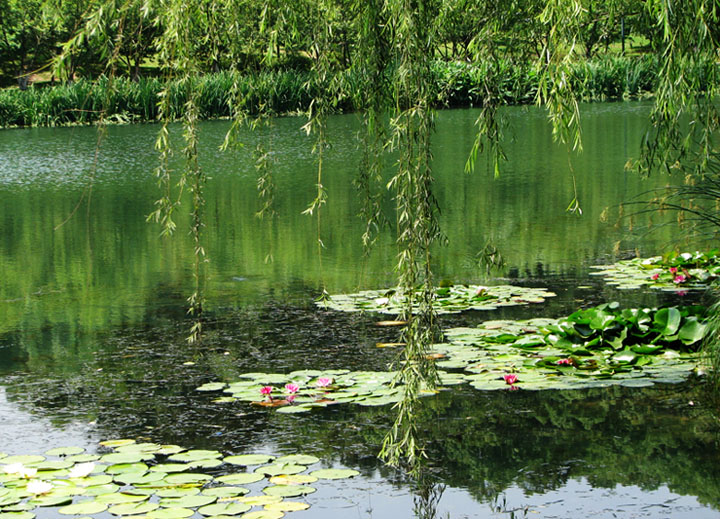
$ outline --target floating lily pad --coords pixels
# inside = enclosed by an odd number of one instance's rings
[[[259,467],[255,469],[255,473],[263,474],[267,476],[274,476],[282,474],[297,474],[306,470],[308,468],[303,465],[276,463],[273,464]]]
[[[274,476],[269,479],[270,482],[276,485],[296,485],[307,484],[316,482],[318,478],[314,476],[303,474],[297,474],[293,475],[281,474],[283,475]]]
[[[145,514],[159,508],[158,503],[150,502],[142,502],[138,503],[130,503],[113,506],[108,509],[108,512],[114,515],[124,516],[128,515]]]
[[[101,457],[100,461],[104,463],[113,464],[126,464],[137,463],[155,458],[152,454],[143,452],[116,452],[114,453],[108,454]]]
[[[191,509],[183,508],[160,508],[147,513],[147,517],[155,519],[181,519],[192,516],[195,512]]]
[[[293,414],[309,412],[313,406],[311,405],[294,405],[292,406],[288,406],[277,409],[277,413],[288,414]]]
[[[60,470],[70,468],[75,464],[70,460],[50,461],[46,460],[41,462],[33,464],[33,468],[40,470]]]
[[[216,391],[224,389],[227,385],[226,383],[220,382],[212,382],[210,383],[206,383],[196,389],[199,391]]]
[[[132,493],[120,492],[99,495],[95,498],[96,502],[110,504],[121,504],[142,502],[148,500],[149,496]]]
[[[113,448],[133,444],[137,442],[132,439],[116,439],[114,440],[108,440],[99,442],[99,444],[106,447]]]
[[[247,454],[243,455],[229,456],[223,459],[224,462],[232,464],[245,466],[260,465],[267,463],[275,459],[275,457],[271,455],[259,454]]]
[[[134,472],[146,472],[149,466],[144,463],[119,463],[114,465],[109,466],[104,470],[109,474],[118,474]]]
[[[100,459],[100,456],[95,454],[79,454],[73,455],[67,457],[66,459],[74,463],[84,463],[96,461]]]
[[[245,503],[233,501],[223,502],[210,505],[208,505],[198,509],[199,513],[205,516],[228,515],[232,516],[246,512],[251,509],[251,505]]]
[[[131,472],[129,473],[118,474],[114,479],[116,481],[128,485],[144,485],[162,480],[167,476],[167,473],[159,472],[151,472],[147,473],[141,472]]]
[[[44,453],[49,456],[65,456],[78,455],[84,453],[85,449],[81,447],[62,447],[58,448],[54,448],[49,450]]]
[[[63,507],[58,510],[59,513],[65,515],[91,515],[103,512],[108,508],[108,504],[94,500],[86,500],[88,501],[83,501]]]
[[[174,473],[187,471],[191,468],[189,464],[181,463],[163,463],[155,465],[149,467],[150,472],[155,472]]]
[[[316,492],[315,488],[303,485],[275,485],[264,488],[263,491],[266,495],[286,497],[296,497]]]
[[[234,474],[231,474],[218,477],[216,481],[230,485],[238,485],[251,484],[260,481],[264,478],[264,474],[260,473],[238,473]]]
[[[53,507],[66,505],[72,503],[73,499],[71,495],[59,496],[43,496],[32,499],[27,502],[31,509],[37,507]]]
[[[136,443],[117,447],[115,452],[133,452],[154,453],[158,453],[162,449],[161,445],[154,443],[147,442],[145,443]]]
[[[253,506],[263,506],[271,503],[275,503],[280,502],[283,500],[281,496],[264,495],[262,496],[244,496],[236,499],[238,501]]]
[[[179,485],[196,484],[211,480],[213,479],[212,476],[200,473],[179,473],[177,474],[173,474],[166,476],[164,481],[170,484]]]
[[[12,511],[8,512],[0,512],[0,519],[35,519],[35,514],[30,512],[24,511]]]
[[[76,478],[70,479],[73,483],[79,486],[89,487],[110,484],[113,480],[113,476],[105,474],[100,474],[96,475],[93,475],[81,478]]]
[[[193,462],[210,459],[221,458],[223,454],[218,451],[212,450],[191,450],[188,451],[172,455],[167,458],[172,461],[183,462]]]
[[[204,489],[202,492],[205,495],[219,497],[219,498],[232,497],[248,494],[250,490],[246,488],[235,486],[222,486],[218,487],[212,487]]]
[[[159,503],[161,507],[168,508],[180,507],[185,508],[192,508],[201,507],[213,503],[217,500],[217,496],[203,495],[199,494],[199,495],[168,498],[161,499]]]
[[[357,471],[352,469],[321,469],[313,471],[309,474],[320,479],[345,479],[350,478],[356,476],[361,473]]]
[[[86,487],[84,495],[88,496],[101,495],[119,491],[120,487],[114,484],[104,484],[91,486]]]
[[[166,497],[171,498],[176,497],[180,497],[196,495],[200,493],[200,489],[196,487],[171,487],[169,488],[161,488],[156,491],[156,495],[161,498]]]

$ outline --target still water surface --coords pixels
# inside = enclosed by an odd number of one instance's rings
[[[205,237],[209,258],[207,335],[201,346],[186,345],[185,299],[192,289],[190,240],[186,234],[187,217],[178,213],[178,234],[171,240],[159,238],[159,228],[144,221],[159,194],[153,173],[157,158],[153,149],[156,125],[112,126],[99,149],[94,128],[3,130],[0,139],[0,452],[33,453],[64,445],[94,446],[101,439],[130,436],[230,453],[302,451],[320,456],[325,464],[358,468],[363,477],[326,486],[307,498],[314,506],[296,517],[414,517],[413,483],[378,463],[375,456],[393,414],[388,408],[329,408],[306,415],[284,415],[218,403],[193,389],[208,380],[229,379],[248,371],[282,372],[311,368],[385,369],[394,352],[374,347],[377,341],[393,341],[395,332],[376,328],[371,317],[318,310],[312,302],[324,288],[333,293],[393,285],[395,253],[390,225],[368,258],[363,256],[358,194],[351,182],[359,158],[356,117],[348,115],[329,120],[332,145],[323,168],[329,200],[318,219],[299,215],[314,196],[315,169],[310,140],[300,130],[302,119],[281,118],[242,139],[244,146],[224,154],[217,151],[229,123],[203,122],[201,162],[208,176]],[[701,382],[678,385],[579,391],[486,394],[462,387],[428,400],[422,417],[433,481],[446,486],[437,505],[438,517],[720,517],[720,437],[715,404],[704,395]],[[653,255],[684,238],[683,247],[697,245],[687,233],[655,220],[619,219],[619,204],[673,181],[664,176],[643,180],[623,168],[635,153],[646,123],[647,105],[626,103],[585,106],[584,153],[569,156],[564,147],[553,144],[543,113],[533,108],[508,108],[505,150],[509,158],[499,179],[486,172],[482,158],[474,175],[463,174],[477,113],[471,110],[441,111],[433,144],[438,199],[449,246],[436,250],[437,277],[476,283],[512,282],[552,288],[559,296],[542,305],[444,318],[445,326],[468,325],[487,318],[565,315],[581,305],[617,300],[631,306],[675,301],[675,296],[619,291],[588,275],[590,266],[634,254]],[[272,154],[278,217],[258,221],[253,151],[260,143]],[[476,256],[490,242],[501,251],[507,266],[488,275]],[[564,211],[573,196],[574,173],[583,216]],[[392,199],[386,195],[383,206],[391,219]]]

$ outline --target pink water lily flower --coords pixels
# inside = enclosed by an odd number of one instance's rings
[[[569,365],[571,364],[571,360],[567,358],[563,358],[565,359],[560,359],[556,361],[556,364],[559,365]]]
[[[329,386],[332,382],[332,378],[321,377],[323,378],[318,378],[316,382],[316,386],[321,388]]]
[[[287,402],[291,403],[292,404],[296,398],[296,396],[295,394],[291,394],[286,397]]]
[[[683,274],[677,274],[673,280],[674,283],[677,284],[684,283],[686,280],[687,282],[687,276],[686,276]]]
[[[678,270],[677,267],[670,267],[669,270],[671,274],[676,274]]]
[[[265,386],[260,389],[260,393],[263,395],[269,395],[272,393],[273,389],[273,387],[271,386]]]
[[[503,378],[507,384],[511,385],[515,384],[518,380],[518,379],[517,375],[513,374],[507,374],[503,376]]]
[[[297,384],[289,383],[285,385],[285,388],[286,392],[293,394],[298,392],[300,388]]]
[[[656,273],[651,276],[652,281],[653,280],[657,280],[659,278],[660,274],[661,273]]]

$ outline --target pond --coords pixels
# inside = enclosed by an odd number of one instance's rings
[[[178,231],[172,239],[160,238],[158,226],[145,221],[159,195],[155,178],[154,125],[112,126],[100,146],[94,128],[26,129],[0,132],[0,414],[0,451],[9,454],[40,454],[52,448],[73,445],[95,451],[100,440],[125,438],[220,451],[225,455],[260,453],[317,455],[319,466],[357,469],[357,478],[325,482],[304,499],[312,508],[287,517],[433,517],[720,517],[720,432],[715,405],[701,379],[639,388],[615,387],[560,391],[478,391],[464,384],[424,399],[419,431],[427,441],[430,488],[382,465],[375,456],[394,415],[391,407],[333,406],[303,414],[283,414],[245,404],[216,402],[216,395],[195,391],[202,383],[234,379],[247,372],[285,373],[305,369],[386,370],[398,350],[375,345],[397,341],[397,329],[375,326],[378,314],[343,313],[317,307],[314,302],[324,289],[333,294],[393,286],[396,248],[390,224],[368,256],[363,255],[359,198],[351,182],[359,157],[356,116],[346,115],[330,119],[331,146],[324,167],[329,200],[318,218],[300,215],[314,196],[316,168],[300,118],[280,118],[241,139],[243,146],[223,154],[217,150],[230,123],[219,121],[201,124],[201,164],[209,177],[204,230],[209,258],[205,336],[199,345],[189,345],[185,298],[192,292],[192,250],[185,217],[178,213]],[[578,308],[609,301],[637,307],[681,302],[676,294],[614,288],[590,273],[592,266],[632,256],[657,254],[677,243],[687,251],[703,245],[679,227],[659,225],[675,215],[626,216],[637,208],[618,207],[672,181],[660,176],[643,180],[623,167],[636,154],[649,110],[644,102],[584,106],[584,153],[574,156],[553,142],[543,112],[534,108],[507,108],[505,149],[509,158],[498,180],[484,170],[482,157],[474,175],[462,172],[474,135],[475,110],[440,111],[432,149],[442,225],[450,245],[436,249],[436,276],[459,283],[508,284],[547,288],[558,294],[543,303],[442,316],[442,327],[471,326],[488,319],[564,316]],[[260,143],[272,155],[278,216],[259,220],[253,151]],[[478,255],[488,243],[500,250],[506,266],[488,273]],[[573,173],[583,215],[565,212],[573,196]],[[392,199],[386,195],[382,205],[391,219]],[[52,507],[37,515],[52,518]]]

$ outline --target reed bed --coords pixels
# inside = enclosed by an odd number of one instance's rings
[[[95,81],[80,80],[71,84],[35,87],[22,91],[15,89],[0,89],[0,127],[49,126],[96,123],[102,118],[111,122],[145,122],[158,120],[158,97],[163,88],[163,81],[156,78],[143,78],[137,81],[121,78],[110,79],[102,77]],[[198,80],[197,101],[202,119],[231,117],[235,108],[241,105],[250,114],[262,111],[275,114],[300,112],[307,109],[316,92],[311,73],[297,70],[270,70],[249,74],[222,72],[205,75]],[[508,63],[498,65],[437,62],[433,68],[438,84],[438,106],[456,107],[481,105],[487,93],[479,89],[481,77],[491,73],[496,87],[493,94],[503,104],[526,104],[534,102],[538,84],[537,71],[531,67]],[[595,61],[579,62],[573,69],[572,79],[580,97],[585,101],[635,98],[652,92],[657,71],[657,62],[651,58],[606,57]],[[181,80],[169,82],[170,118],[180,118],[188,93],[188,84]],[[346,86],[336,98],[335,110],[339,112],[352,110],[353,85],[358,84],[351,71],[345,71],[337,82]]]

